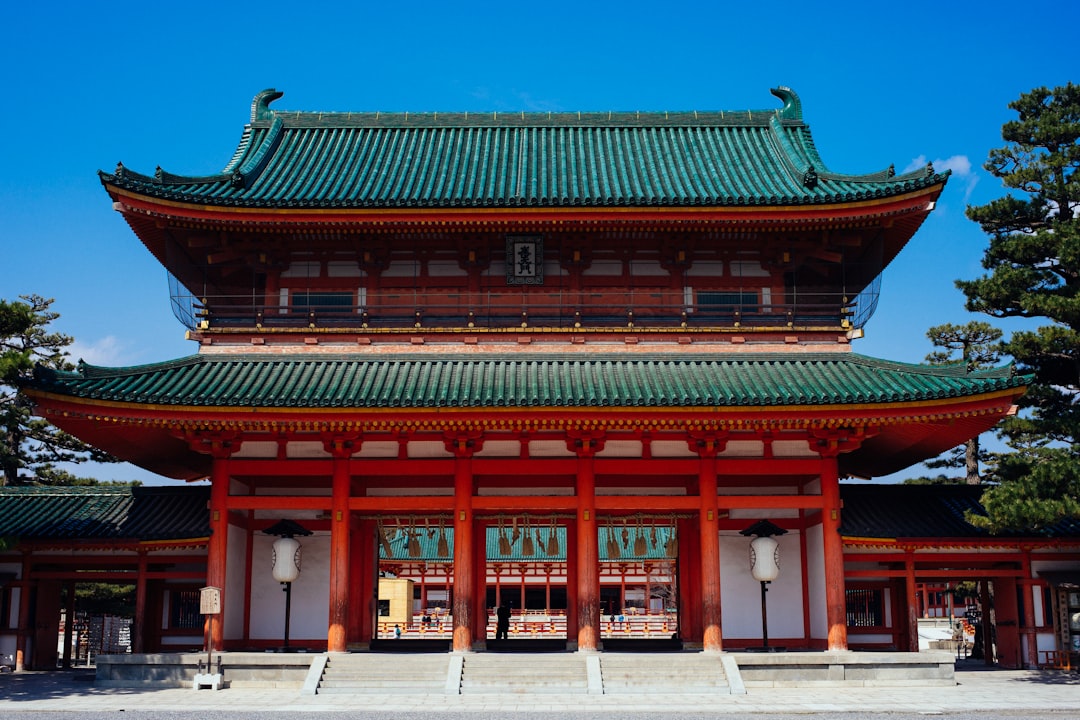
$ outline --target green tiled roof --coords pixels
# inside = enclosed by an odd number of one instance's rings
[[[980,501],[986,486],[969,485],[869,485],[841,484],[841,493],[844,505],[841,533],[849,537],[870,538],[950,538],[1029,537],[1033,534],[1064,538],[1080,538],[1080,518],[1064,518],[1037,532],[1007,531],[996,535],[971,525],[964,516],[969,512],[983,516],[987,514]]]
[[[197,355],[158,364],[124,368],[101,368],[82,364],[77,371],[59,372],[39,367],[31,386],[36,390],[105,401],[209,407],[330,408],[661,407],[831,405],[903,402],[955,398],[1024,386],[1028,378],[1015,375],[1009,367],[965,374],[963,367],[936,367],[889,362],[844,352],[812,354],[644,355],[549,355],[531,358],[519,355],[449,356],[416,355],[403,357],[337,356]]]
[[[253,100],[251,119],[232,158],[220,174],[190,178],[161,171],[147,177],[119,165],[114,173],[101,173],[103,184],[167,200],[218,206],[260,208],[411,208],[770,206],[829,204],[889,197],[942,183],[948,173],[935,173],[931,166],[895,178],[892,169],[868,175],[846,175],[830,172],[816,151],[796,93],[783,87],[771,91],[785,103],[782,109],[754,111],[653,113],[325,113],[276,111],[268,106],[283,93],[266,89]]]
[[[0,537],[15,537],[21,540],[62,540],[95,539],[151,541],[201,538],[209,536],[207,507],[209,486],[199,486],[186,488],[102,486],[26,487],[0,487]]]

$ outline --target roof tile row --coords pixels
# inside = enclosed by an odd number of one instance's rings
[[[604,356],[545,356],[534,360],[508,356],[363,358],[355,356],[297,358],[199,355],[154,365],[109,369],[83,365],[73,373],[39,368],[31,386],[38,390],[79,397],[120,402],[225,407],[412,408],[553,407],[658,407],[834,405],[888,403],[953,398],[1024,386],[1027,377],[1014,375],[1009,367],[972,373],[956,367],[934,367],[887,362],[849,353],[825,353],[813,355],[769,355],[648,357]]]

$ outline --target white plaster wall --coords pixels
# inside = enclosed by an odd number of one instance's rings
[[[810,634],[813,639],[828,639],[828,625],[826,599],[825,576],[823,553],[823,530],[821,524],[807,528],[806,532],[808,587],[810,615]]]
[[[290,644],[308,639],[325,641],[328,632],[329,608],[329,567],[330,539],[328,534],[315,534],[311,536],[295,538],[301,543],[302,551],[300,576],[292,585],[292,602],[290,626]],[[285,614],[285,594],[280,583],[274,581],[271,574],[273,542],[278,538],[257,533],[253,538],[250,628],[251,638],[255,640],[268,640],[283,639]]]
[[[226,568],[226,585],[223,589],[224,597],[224,611],[225,623],[223,636],[227,639],[241,638],[243,633],[244,589],[244,569],[246,565],[246,530],[229,525],[228,530]]]
[[[724,531],[720,538],[721,599],[722,607],[722,630],[725,638],[758,639],[762,637],[761,619],[760,584],[750,574],[749,547],[751,539],[732,531]],[[791,637],[803,638],[802,579],[798,533],[790,532],[775,538],[779,542],[780,562],[780,574],[777,580],[769,584],[767,596],[768,632],[770,638]]]

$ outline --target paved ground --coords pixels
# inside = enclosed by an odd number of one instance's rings
[[[960,664],[956,687],[750,688],[746,695],[726,696],[676,695],[605,696],[567,695],[479,695],[457,696],[433,695],[301,695],[295,689],[138,690],[94,688],[92,670],[0,675],[0,717],[11,717],[12,713],[32,712],[41,717],[57,712],[103,713],[178,710],[207,717],[217,712],[247,714],[266,711],[305,712],[350,712],[450,714],[464,711],[475,714],[539,713],[625,715],[637,713],[736,715],[766,713],[773,717],[789,714],[883,713],[966,716],[989,710],[997,717],[1045,717],[1051,713],[1070,718],[1080,717],[1080,673],[998,670]]]

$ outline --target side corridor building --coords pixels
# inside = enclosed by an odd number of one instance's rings
[[[851,351],[877,302],[881,273],[927,218],[948,177],[928,166],[907,174],[844,175],[830,171],[817,153],[795,92],[777,88],[778,110],[702,113],[380,113],[283,111],[271,107],[281,92],[258,93],[236,151],[219,175],[139,174],[121,165],[100,178],[117,211],[169,273],[173,307],[199,351],[190,357],[148,366],[39,372],[27,391],[47,420],[118,457],[177,480],[210,482],[168,502],[205,494],[205,529],[86,548],[75,539],[10,560],[6,600],[20,657],[32,648],[27,596],[78,578],[91,567],[137,582],[135,650],[199,645],[203,625],[172,626],[201,585],[222,589],[222,611],[209,636],[217,650],[280,646],[283,597],[270,573],[274,535],[296,534],[303,547],[302,575],[291,586],[295,642],[333,652],[369,647],[386,633],[382,583],[407,581],[406,638],[433,632],[457,652],[492,644],[495,606],[511,604],[519,637],[552,637],[587,652],[609,641],[662,636],[709,652],[761,644],[764,600],[747,562],[748,534],[767,520],[783,564],[769,596],[769,635],[788,647],[917,649],[916,610],[922,585],[949,576],[995,583],[998,643],[1009,664],[1035,664],[1038,652],[1066,643],[1050,617],[1060,588],[1037,573],[1076,569],[1076,544],[972,536],[942,545],[933,527],[922,537],[883,536],[875,527],[889,527],[888,490],[839,484],[894,472],[962,443],[1010,413],[1027,380],[1006,368],[969,373],[962,368],[917,366],[866,357]],[[882,494],[858,505],[882,514],[856,530],[845,517],[846,492]],[[154,498],[167,491],[136,488],[130,502]]]

